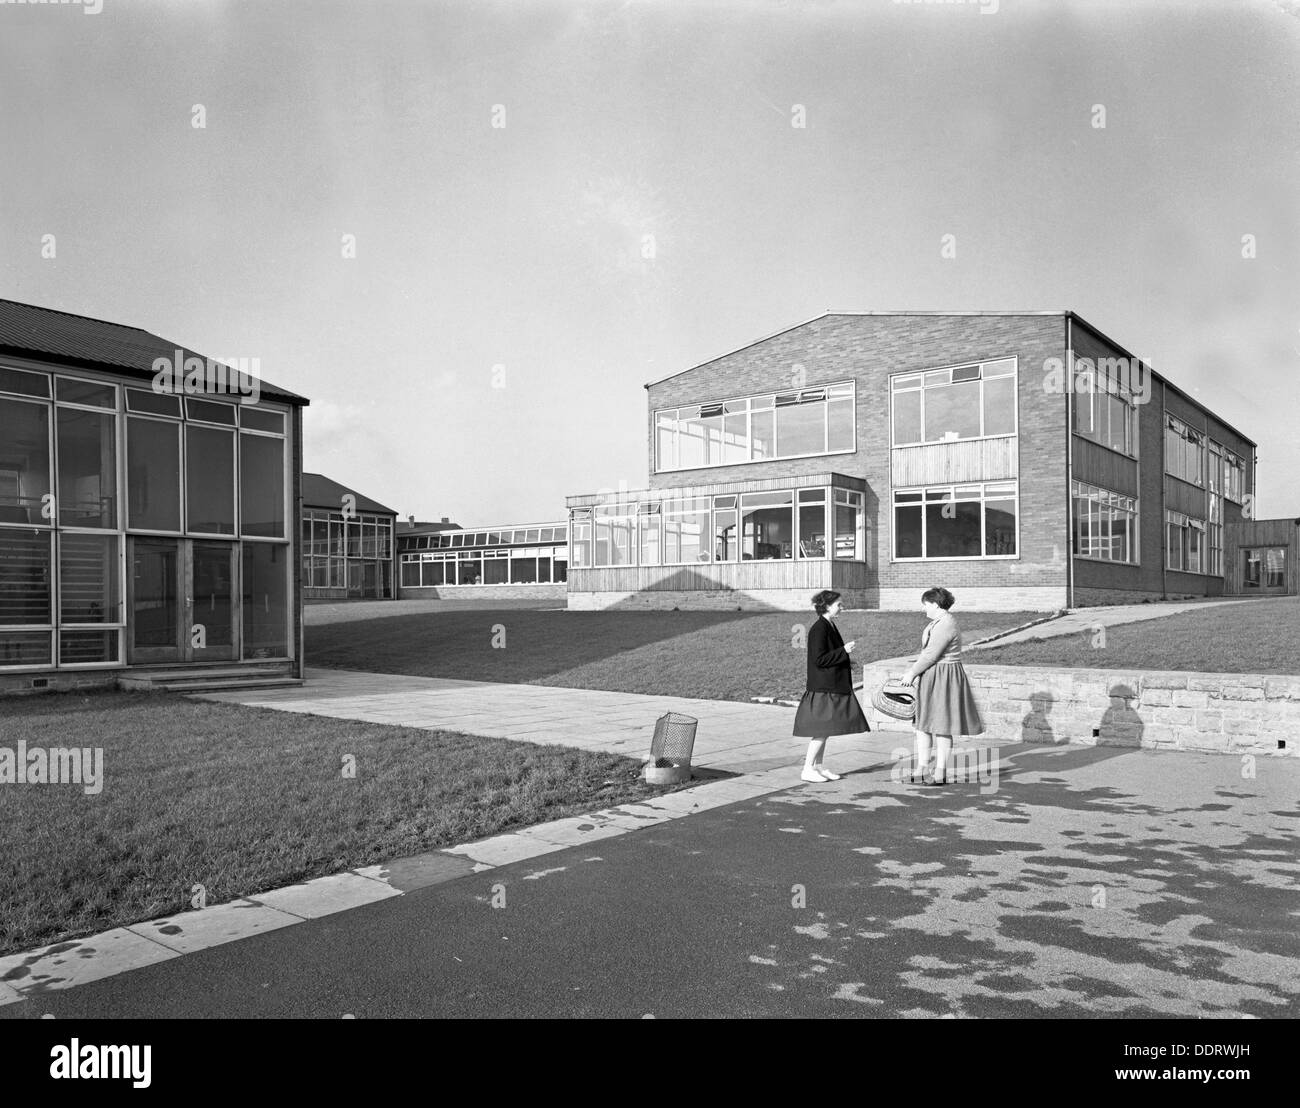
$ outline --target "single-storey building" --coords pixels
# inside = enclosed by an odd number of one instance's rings
[[[400,563],[400,598],[421,597],[443,599],[553,599],[561,606],[565,600],[569,558],[568,529],[564,521],[502,525],[492,527],[448,530],[445,519],[443,525],[418,525],[400,530],[397,538]]]
[[[1044,610],[1180,596],[1216,596],[1279,580],[1277,553],[1252,562],[1233,545],[1254,516],[1255,441],[1072,311],[829,313],[648,385],[645,433],[651,479],[644,490],[567,497],[570,521],[569,607],[808,607],[812,592],[831,587],[857,608],[913,609],[923,589],[939,583],[955,591],[964,609]]]
[[[304,599],[309,600],[372,599],[395,599],[395,511],[320,474],[304,473],[301,524]]]
[[[131,675],[143,682],[163,671],[301,679],[301,588],[296,525],[301,488],[302,398],[235,365],[214,361],[141,329],[0,299],[0,692],[110,684]]]

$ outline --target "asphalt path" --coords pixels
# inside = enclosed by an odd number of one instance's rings
[[[1295,855],[1300,769],[1295,760],[1164,753],[1113,748],[1015,746],[973,758],[968,781],[940,789],[902,784],[886,759],[835,784],[808,785],[413,891],[395,898],[0,1008],[0,1018],[384,1017],[1295,1017],[1300,1014],[1299,868]]]

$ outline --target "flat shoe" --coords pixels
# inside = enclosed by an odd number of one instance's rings
[[[841,779],[841,775],[828,770],[823,766],[818,766],[814,768],[828,781],[835,781]]]
[[[804,770],[801,774],[801,780],[809,782],[820,783],[826,783],[828,779],[814,770]]]

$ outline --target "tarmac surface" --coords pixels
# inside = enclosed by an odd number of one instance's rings
[[[529,858],[435,874],[386,899],[64,990],[34,991],[0,1009],[5,1018],[552,1016],[1146,1017],[1293,1018],[1300,1014],[1300,871],[1294,846],[1300,811],[1300,767],[1292,760],[1080,747],[964,746],[967,779],[940,789],[902,783],[893,756],[833,739],[827,765],[855,770],[836,783],[804,784]]]

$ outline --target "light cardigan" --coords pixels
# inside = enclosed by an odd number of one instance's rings
[[[961,655],[961,636],[955,618],[946,613],[929,624],[923,633],[921,653],[908,671],[908,677],[916,676],[940,662],[959,660]]]

